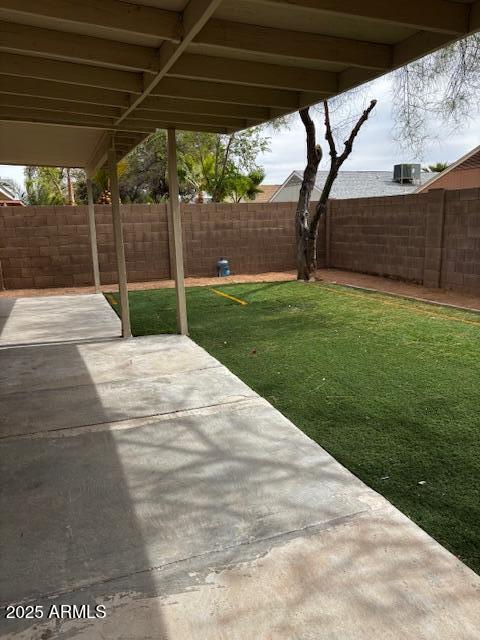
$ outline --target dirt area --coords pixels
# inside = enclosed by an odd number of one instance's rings
[[[221,284],[230,284],[256,282],[279,282],[289,280],[294,280],[296,277],[296,272],[270,272],[258,274],[244,274],[236,275],[220,278],[216,277],[186,278],[185,283],[187,287],[200,286],[209,286]],[[36,289],[27,289],[0,291],[0,297],[24,297],[51,296],[95,293],[95,289],[92,285],[91,287],[76,287]],[[175,285],[174,280],[160,280],[155,281],[128,283],[129,290],[142,290],[166,288],[174,288]],[[101,292],[114,292],[118,290],[118,285],[114,284],[110,285],[102,285]]]
[[[368,289],[444,305],[476,310],[480,311],[480,297],[470,294],[440,289],[426,288],[417,284],[399,281],[388,278],[334,269],[322,269],[317,272],[317,279],[327,282]],[[291,271],[284,272],[270,272],[258,274],[242,274],[221,278],[216,277],[186,278],[185,283],[187,287],[256,282],[277,282],[295,280],[297,272]],[[0,298],[50,296],[95,293],[94,287],[29,289],[0,291]],[[128,283],[129,290],[141,290],[165,288],[174,288],[174,280],[159,280],[155,281]],[[102,285],[102,292],[114,292],[118,289],[117,285]]]
[[[317,272],[317,278],[327,282],[374,290],[387,293],[444,305],[476,310],[480,311],[480,296],[461,292],[441,289],[427,288],[420,285],[377,276],[334,269],[322,269]]]

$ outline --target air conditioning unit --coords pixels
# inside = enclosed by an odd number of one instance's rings
[[[394,166],[393,180],[401,184],[420,184],[421,164],[399,164]]]

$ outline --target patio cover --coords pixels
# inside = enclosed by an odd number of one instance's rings
[[[51,165],[85,167],[90,174],[104,164],[114,135],[118,160],[156,128],[219,132],[233,132],[300,109],[379,76],[480,28],[480,1],[406,0],[396,3],[379,0],[166,0],[123,1],[119,0],[0,0],[0,163]]]
[[[87,174],[88,214],[95,290],[100,291],[100,283],[91,177],[107,161],[112,195],[112,216],[119,283],[122,336],[131,336],[124,246],[116,163],[157,128],[168,129],[169,182],[170,186],[169,215],[173,241],[170,248],[177,293],[177,326],[179,333],[188,334],[183,271],[182,237],[176,164],[175,129],[225,133],[235,132],[316,103],[368,81],[480,29],[480,0],[406,0],[396,3],[381,0],[146,0],[141,2],[113,0],[0,0],[0,164],[27,164],[85,168]]]

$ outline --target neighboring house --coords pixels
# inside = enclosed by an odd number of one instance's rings
[[[262,184],[258,187],[260,191],[256,196],[253,202],[260,203],[265,203],[269,202],[271,198],[275,193],[281,186],[281,185],[266,184]]]
[[[472,188],[476,188],[480,187],[480,145],[469,152],[442,172],[434,174],[429,173],[423,174],[429,177],[428,181],[420,186],[416,191],[418,193],[441,188],[450,190]]]
[[[340,171],[331,191],[331,198],[340,199],[402,195],[415,192],[418,186],[429,179],[431,175],[419,173],[419,180],[409,180],[397,181],[393,179],[393,171]],[[270,197],[269,202],[294,202],[298,200],[299,190],[303,177],[303,170],[297,170],[292,172],[281,186]],[[318,200],[328,174],[328,171],[318,171],[315,185],[312,195],[312,200]]]
[[[14,193],[6,185],[2,184],[0,187],[0,206],[24,206],[24,203],[16,197]]]

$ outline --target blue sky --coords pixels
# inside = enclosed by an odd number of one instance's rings
[[[368,98],[378,98],[378,103],[370,119],[364,126],[356,140],[353,152],[348,161],[344,164],[343,169],[356,170],[392,170],[394,164],[405,162],[420,162],[427,164],[443,161],[451,163],[473,148],[480,144],[480,118],[475,118],[467,122],[463,130],[452,133],[444,132],[443,138],[427,143],[422,158],[402,150],[394,140],[392,131],[394,126],[391,113],[391,96],[388,78],[376,82],[367,88]],[[259,157],[260,164],[266,169],[266,183],[281,184],[294,169],[304,169],[306,151],[304,127],[296,114],[290,128],[271,135],[270,151]],[[19,183],[23,184],[23,168],[9,165],[0,165],[0,177],[12,177]],[[321,117],[317,115],[315,119],[318,125],[318,140],[324,148],[324,158],[320,168],[326,168],[328,157],[325,147]],[[442,131],[441,127],[432,120],[431,129]]]

